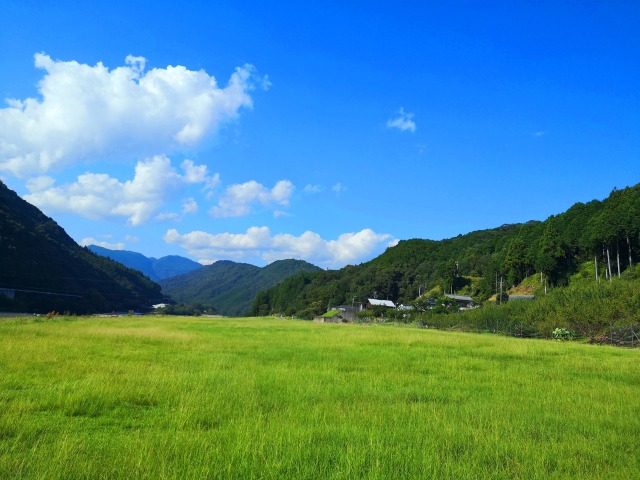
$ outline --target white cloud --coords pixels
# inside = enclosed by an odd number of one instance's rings
[[[177,220],[179,216],[173,213],[157,213],[165,204],[180,193],[186,186],[195,183],[203,183],[209,189],[216,181],[216,177],[208,174],[206,166],[196,166],[190,161],[184,161],[181,166],[183,170],[182,175],[172,166],[169,158],[160,155],[140,162],[136,165],[134,179],[123,182],[106,174],[100,174],[88,172],[77,177],[77,182],[56,188],[49,177],[40,177],[30,180],[27,184],[30,194],[24,196],[25,200],[48,212],[72,212],[92,220],[125,218],[130,225],[135,226],[148,222],[152,217],[161,220]],[[183,213],[191,213],[198,207],[194,199],[188,199],[183,205]]]
[[[416,129],[416,124],[412,119],[414,114],[405,112],[404,108],[400,108],[400,109],[395,116],[387,121],[387,127],[392,128],[396,128],[402,131],[409,131],[414,133]]]
[[[308,184],[304,187],[303,191],[306,193],[314,194],[322,192],[325,189],[320,185],[316,185]]]
[[[545,135],[547,133],[544,131],[537,131],[533,133],[533,136],[537,137],[541,137]]]
[[[225,233],[214,234],[201,231],[194,231],[183,235],[174,229],[168,230],[163,239],[166,243],[179,245],[201,262],[210,262],[222,259],[230,259],[248,261],[260,260],[269,263],[276,260],[293,258],[306,260],[319,266],[335,268],[363,261],[380,252],[386,247],[394,245],[398,242],[388,234],[378,234],[370,229],[365,229],[359,232],[342,234],[335,240],[325,240],[316,233],[308,231],[299,236],[284,234],[272,235],[268,227],[251,227],[244,233],[239,234]]]
[[[44,173],[80,162],[108,158],[137,158],[191,148],[218,131],[222,124],[237,117],[241,108],[251,108],[252,100],[249,94],[253,83],[258,81],[250,64],[235,70],[226,86],[220,87],[215,78],[204,71],[192,71],[183,66],[171,66],[145,71],[145,58],[127,56],[126,65],[110,70],[101,63],[91,66],[73,61],[57,61],[44,54],[35,54],[35,66],[46,72],[38,86],[39,98],[28,98],[24,100],[7,99],[7,108],[0,109],[0,170],[20,178]],[[198,171],[191,173],[196,178]]]
[[[258,204],[267,207],[274,204],[278,205],[287,206],[294,189],[294,185],[289,180],[280,180],[271,190],[254,180],[240,184],[231,185],[222,195],[217,206],[211,207],[210,214],[214,217],[237,217],[249,214],[252,210],[253,205]]]
[[[182,213],[185,214],[192,214],[197,213],[198,209],[198,205],[194,198],[188,198],[183,201],[182,208]]]
[[[115,244],[104,241],[100,241],[90,237],[87,237],[82,239],[79,243],[80,246],[87,246],[94,245],[98,246],[112,250],[125,250],[125,244],[120,242]]]
[[[339,195],[343,192],[347,190],[347,187],[345,186],[341,183],[336,183],[332,188],[332,190],[337,194],[335,195]]]
[[[285,217],[289,217],[292,215],[288,212],[277,210],[276,209],[273,213],[273,217],[276,218]]]

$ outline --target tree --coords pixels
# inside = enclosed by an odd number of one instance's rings
[[[526,272],[530,265],[527,259],[527,247],[521,237],[516,237],[509,245],[504,263],[504,269],[506,272],[506,281],[507,285],[514,285],[521,282],[526,276]]]
[[[538,253],[536,259],[536,265],[537,269],[549,277],[553,282],[557,282],[565,272],[565,264],[566,252],[555,225],[551,216],[543,233],[539,246]]]

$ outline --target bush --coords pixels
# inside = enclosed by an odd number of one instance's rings
[[[553,338],[557,340],[571,340],[575,338],[575,334],[569,330],[565,328],[562,328],[558,327],[553,330]]]

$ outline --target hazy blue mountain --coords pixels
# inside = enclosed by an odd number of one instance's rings
[[[53,220],[45,215],[38,209],[21,198],[0,181],[0,290],[0,310],[46,313],[51,311],[77,313],[84,313],[137,310],[162,300],[160,287],[137,271],[81,247]]]
[[[147,257],[142,254],[136,252],[123,250],[113,250],[94,245],[87,247],[93,252],[119,262],[129,267],[140,271],[151,279],[157,281],[189,272],[202,267],[202,265],[194,261],[184,257],[172,255],[159,258]]]
[[[250,308],[253,300],[258,291],[269,288],[284,280],[300,273],[321,270],[317,267],[304,261],[291,259],[278,261],[262,268],[252,265],[227,261],[219,261],[213,264],[191,272],[175,277],[168,278],[160,281],[163,292],[177,302],[184,303],[200,303],[214,306],[217,311],[225,315],[234,316],[245,314]]]

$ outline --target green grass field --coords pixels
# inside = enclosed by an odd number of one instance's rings
[[[377,325],[334,325],[272,319],[236,319],[127,317],[123,318],[0,319],[0,478],[84,479],[89,478],[235,478],[239,479],[412,478],[577,478],[628,479],[640,476],[640,351],[566,343]]]

